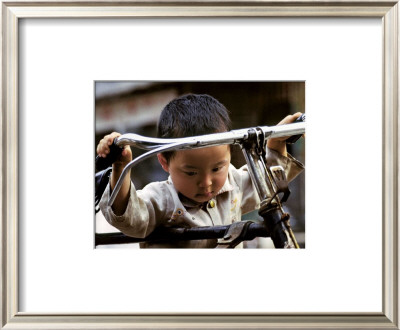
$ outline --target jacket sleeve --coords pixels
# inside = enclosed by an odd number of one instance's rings
[[[160,182],[148,184],[143,190],[136,190],[132,182],[131,183],[129,200],[125,212],[121,215],[117,215],[113,212],[112,207],[107,205],[111,194],[110,191],[110,183],[107,187],[103,194],[100,204],[100,208],[104,216],[109,223],[126,235],[134,237],[141,238],[148,236],[168,215],[168,200],[170,196],[168,189]]]
[[[284,156],[272,149],[266,148],[266,164],[269,168],[271,166],[275,166],[279,165],[282,166],[285,172],[288,182],[290,182],[299,174],[304,170],[304,165],[289,154],[287,154],[287,157]]]
[[[236,181],[239,186],[242,193],[242,202],[241,206],[243,215],[258,208],[260,202],[258,194],[256,189],[252,182],[249,171],[246,165],[235,171],[234,176]],[[282,166],[289,182],[291,181],[299,174],[304,170],[304,165],[290,155],[286,157],[275,151],[267,148],[266,151],[266,167],[275,166],[279,165]]]

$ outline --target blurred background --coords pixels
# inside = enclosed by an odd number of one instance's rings
[[[208,94],[220,101],[229,111],[234,129],[275,125],[287,115],[297,112],[305,112],[305,82],[204,82],[172,82],[96,81],[95,86],[95,141],[94,152],[99,141],[106,135],[114,131],[121,133],[135,133],[146,136],[156,137],[158,118],[164,106],[173,99],[186,93]],[[289,185],[291,192],[289,199],[285,204],[286,211],[290,213],[292,226],[300,246],[305,248],[305,176],[304,171]],[[140,189],[150,182],[166,180],[169,175],[161,169],[156,157],[152,157],[133,169],[131,178],[136,188]],[[304,164],[305,160],[305,143],[303,138],[293,145],[288,145],[288,152]],[[117,231],[114,227],[110,226],[99,211],[96,215],[95,224],[95,231],[99,233]],[[268,238],[258,238],[252,241],[244,243],[246,248],[273,248],[272,241]],[[235,145],[232,150],[232,164],[238,168],[246,163],[239,147]],[[117,247],[138,248],[138,244],[125,244],[123,245],[104,245],[96,248],[113,248]],[[247,220],[255,220],[260,219],[256,210],[255,211],[242,217]],[[134,159],[145,151],[132,149]]]

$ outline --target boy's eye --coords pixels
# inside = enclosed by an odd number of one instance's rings
[[[185,172],[185,174],[189,176],[193,176],[196,175],[196,172]]]
[[[222,167],[218,167],[216,168],[215,168],[211,171],[215,172],[218,172]]]

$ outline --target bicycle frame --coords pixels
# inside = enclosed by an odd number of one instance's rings
[[[282,205],[288,198],[289,192],[285,175],[283,168],[278,166],[267,168],[265,161],[265,147],[267,139],[305,134],[305,122],[299,122],[290,124],[273,126],[263,126],[192,137],[171,139],[150,138],[130,133],[122,135],[116,139],[116,145],[121,147],[127,145],[147,150],[149,151],[131,161],[123,170],[107,204],[112,205],[121,187],[123,181],[129,170],[144,160],[158,153],[170,151],[201,148],[229,144],[235,144],[240,145],[245,158],[252,181],[255,186],[261,202],[259,211],[259,215],[265,220],[263,222],[276,248],[299,248],[290,226],[289,215],[284,212]],[[231,234],[226,234],[217,242],[221,245],[229,246],[228,242],[233,242]],[[232,224],[232,231],[237,236],[237,232],[240,225],[241,221],[238,225]],[[283,193],[283,197],[279,198],[279,193]]]

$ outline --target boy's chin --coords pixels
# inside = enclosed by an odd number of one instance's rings
[[[204,203],[209,201],[213,198],[196,198],[192,200],[196,201],[194,202],[200,203]]]
[[[213,197],[213,194],[209,194],[205,195],[197,195],[192,199],[198,202],[202,203],[210,201]]]
[[[182,193],[179,194],[183,195],[186,198],[196,203],[204,203],[210,201],[214,196],[214,194],[205,195],[199,194],[198,194],[194,196],[189,196]]]

